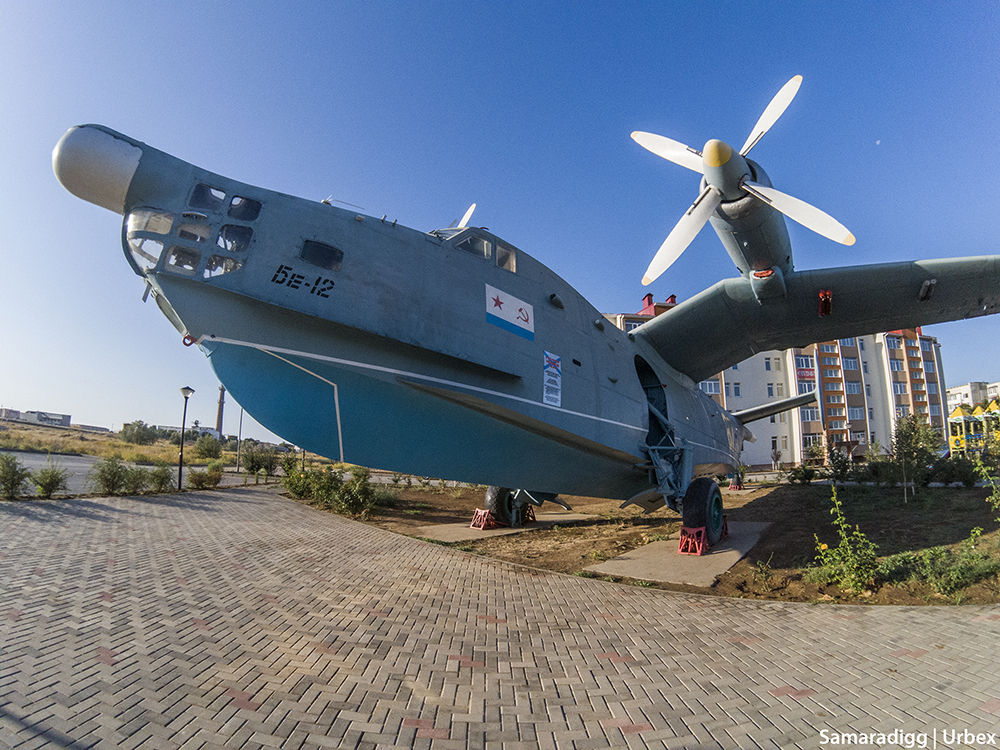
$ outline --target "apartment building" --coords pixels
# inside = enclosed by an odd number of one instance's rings
[[[767,468],[777,461],[786,466],[803,462],[809,445],[818,444],[826,451],[831,445],[859,458],[876,441],[884,448],[890,446],[898,418],[912,414],[925,415],[931,425],[944,433],[948,413],[944,405],[945,383],[938,341],[915,328],[817,343],[801,348],[760,353],[700,383],[699,387],[727,410],[738,411],[810,391],[817,391],[818,402],[749,424],[757,441],[745,444],[742,461],[755,468]],[[665,303],[654,303],[648,294],[639,313],[605,316],[626,331],[677,304],[673,296]]]

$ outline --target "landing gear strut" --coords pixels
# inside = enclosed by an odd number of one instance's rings
[[[690,528],[705,527],[707,540],[709,546],[716,544],[722,537],[724,520],[722,495],[718,485],[714,480],[704,477],[693,480],[686,491],[682,504],[682,521],[684,526]]]

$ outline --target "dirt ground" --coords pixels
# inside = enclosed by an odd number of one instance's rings
[[[668,584],[653,584],[660,588],[725,596],[777,600],[899,604],[1000,603],[1000,580],[995,576],[946,597],[924,584],[885,585],[857,596],[842,591],[837,586],[807,582],[802,571],[816,556],[816,536],[833,547],[837,540],[831,517],[830,486],[750,485],[743,492],[722,490],[729,521],[771,521],[771,525],[748,555],[708,588]],[[645,516],[637,508],[619,509],[619,502],[596,498],[563,497],[575,512],[593,515],[594,519],[451,545],[461,550],[564,573],[581,574],[584,568],[679,531],[680,515],[665,508]],[[922,489],[905,504],[899,488],[845,487],[838,491],[847,521],[859,527],[878,547],[879,556],[961,543],[976,525],[985,529],[979,547],[1000,555],[1000,531],[983,489],[941,488]],[[401,533],[418,537],[418,527],[438,523],[470,522],[475,510],[483,505],[484,489],[444,489],[436,488],[399,488],[395,508],[381,508],[370,523]]]

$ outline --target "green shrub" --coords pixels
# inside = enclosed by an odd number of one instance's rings
[[[789,480],[803,484],[809,484],[816,476],[816,470],[803,464],[792,468],[788,473]]]
[[[352,467],[350,480],[344,482],[341,470],[326,466],[325,470],[294,471],[283,478],[283,485],[291,495],[299,499],[304,499],[315,505],[347,515],[356,516],[368,513],[377,507],[392,507],[397,499],[394,493],[386,489],[376,487],[370,483],[370,471],[363,467]]]
[[[298,457],[295,452],[291,451],[282,456],[280,463],[283,472],[286,477],[294,473],[298,470]]]
[[[88,484],[93,491],[98,494],[114,496],[122,494],[126,485],[129,468],[116,456],[112,456],[94,464],[88,474]]]
[[[188,486],[197,490],[217,487],[221,479],[222,475],[221,469],[217,470],[208,469],[203,471],[191,470],[188,473]]]
[[[31,477],[31,471],[24,467],[16,456],[9,454],[0,454],[0,494],[4,499],[11,500],[22,494]]]
[[[163,493],[171,491],[175,488],[173,471],[171,467],[165,463],[161,463],[150,471],[150,482],[152,490],[157,493]]]
[[[125,467],[124,481],[121,494],[128,495],[141,495],[148,487],[151,483],[151,479],[149,470],[138,466]]]
[[[54,493],[68,489],[68,472],[53,462],[50,455],[45,468],[39,470],[33,474],[32,479],[36,487],[38,496],[46,499],[51,498]]]
[[[856,526],[852,531],[843,513],[841,502],[837,496],[837,489],[833,486],[831,499],[833,506],[831,513],[834,517],[833,524],[840,539],[838,546],[830,548],[815,535],[817,553],[816,560],[817,566],[820,570],[815,573],[816,576],[825,576],[826,580],[837,583],[841,588],[855,593],[863,591],[874,584],[877,567],[876,545]]]

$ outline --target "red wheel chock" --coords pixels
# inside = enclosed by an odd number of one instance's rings
[[[536,519],[533,507],[534,506],[528,505],[525,510],[524,515],[522,521],[522,525],[527,525],[536,522]]]
[[[500,522],[494,518],[489,510],[480,509],[476,509],[472,523],[470,524],[470,528],[482,530],[487,530],[506,527],[509,525]]]
[[[707,542],[706,527],[689,528],[691,527],[682,527],[678,550],[678,554],[691,555],[699,556],[704,555],[709,546]],[[720,541],[728,537],[728,529],[727,516],[724,515],[723,522],[722,533],[720,537]]]
[[[745,488],[744,484],[737,478],[735,477],[730,481],[729,490],[744,490]]]

